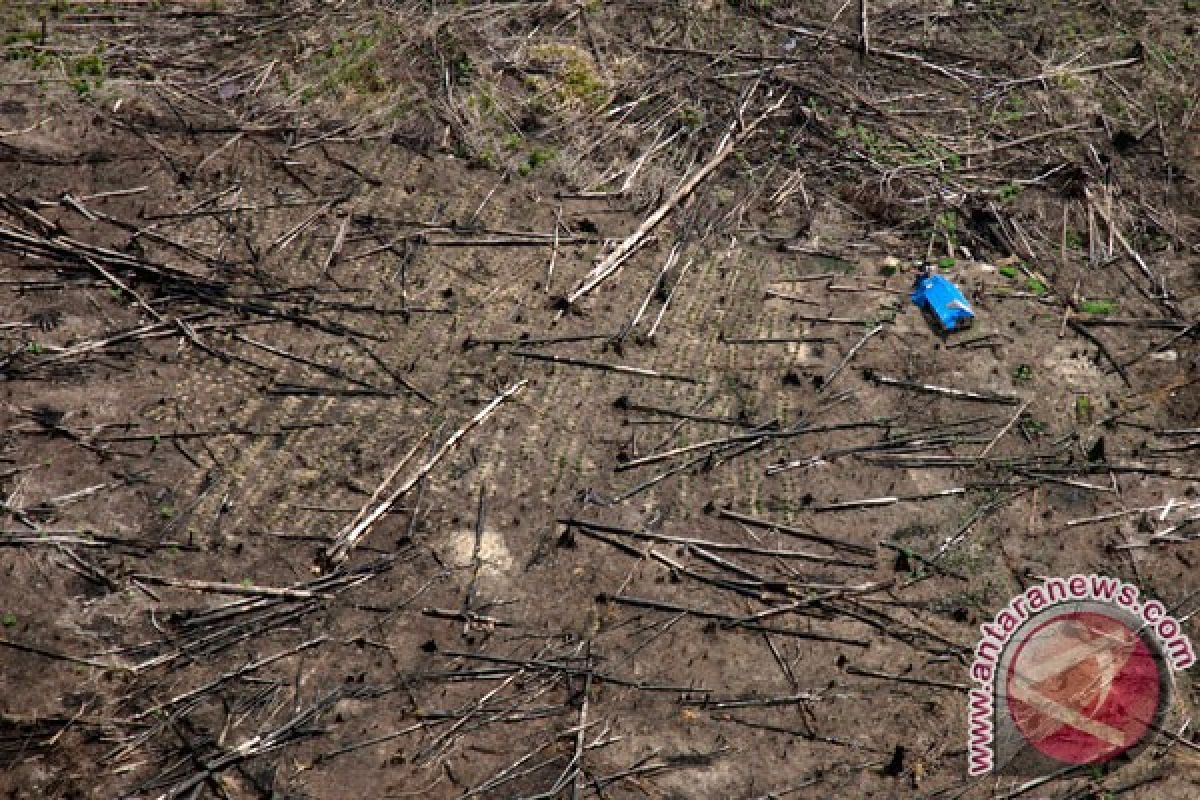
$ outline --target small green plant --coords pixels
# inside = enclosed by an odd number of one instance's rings
[[[585,50],[574,45],[555,43],[538,45],[530,49],[531,58],[552,73],[552,79],[537,74],[526,79],[530,88],[539,93],[550,92],[562,106],[597,109],[606,103],[609,95],[607,84],[598,72],[592,56]]]
[[[17,31],[0,36],[0,44],[4,45],[4,58],[10,61],[27,60],[35,70],[40,69],[49,64],[54,58],[53,53],[44,48],[38,46],[44,45],[40,31]]]
[[[1018,94],[1013,94],[1008,98],[1004,110],[995,115],[1000,121],[1007,122],[1014,122],[1021,119],[1026,109],[1026,103],[1024,97]]]
[[[537,169],[546,164],[555,158],[557,154],[553,149],[547,148],[535,148],[530,153],[528,157],[527,162],[531,169]]]
[[[1000,274],[1007,278],[1015,280],[1018,276],[1018,270],[1012,266],[1005,266],[998,269]]]
[[[176,512],[173,506],[169,504],[161,504],[158,510],[161,517],[165,520],[169,520],[175,517]]]
[[[474,161],[480,166],[490,169],[494,169],[497,165],[498,161],[495,152],[489,147],[485,146],[476,153]]]
[[[1000,197],[1006,201],[1011,200],[1020,195],[1023,190],[1021,185],[1014,183],[1009,183],[1004,185],[1000,189]]]
[[[106,71],[102,57],[97,53],[92,53],[76,59],[72,66],[72,73],[77,76],[102,77]]]
[[[1099,315],[1109,315],[1115,312],[1117,305],[1115,301],[1107,300],[1091,300],[1083,302],[1080,306],[1080,310],[1085,313]]]
[[[820,116],[826,116],[830,113],[828,107],[815,96],[810,96],[805,102],[805,106],[811,111]]]
[[[679,120],[681,125],[685,128],[692,131],[699,129],[702,125],[704,119],[703,112],[698,108],[687,106],[679,112]]]
[[[16,616],[13,612],[9,611],[0,615],[0,623],[5,627],[15,627],[18,621]]]
[[[938,267],[942,269],[948,269],[952,268],[957,264],[956,259],[952,257],[944,257],[938,260]]]
[[[1081,395],[1076,398],[1074,406],[1076,421],[1080,424],[1090,424],[1093,419],[1093,407],[1090,398],[1086,395]]]
[[[897,549],[908,566],[908,574],[911,579],[916,580],[922,579],[928,574],[924,566],[923,560],[912,549],[902,546],[898,546]]]
[[[1084,245],[1084,240],[1081,232],[1072,228],[1068,228],[1065,233],[1064,238],[1065,246],[1070,249],[1075,250],[1082,250]]]
[[[1076,91],[1082,88],[1082,81],[1074,75],[1068,74],[1060,74],[1053,77],[1054,81],[1062,88],[1071,91]]]
[[[873,154],[879,152],[881,145],[881,140],[878,134],[860,123],[854,127],[853,131],[857,138],[867,150]]]
[[[352,91],[362,95],[380,94],[388,88],[380,69],[380,62],[376,55],[378,40],[372,33],[339,38],[318,55],[318,61],[323,63],[327,70],[321,82],[321,90],[328,93]],[[455,63],[455,75],[459,76],[459,65]]]
[[[935,230],[943,234],[951,245],[957,245],[958,214],[954,211],[948,211],[938,214],[935,220]]]
[[[529,155],[521,166],[517,168],[517,172],[523,178],[531,173],[535,170],[554,160],[558,153],[552,148],[535,148],[529,151]]]
[[[1020,364],[1014,369],[1013,376],[1013,380],[1016,382],[1027,382],[1032,380],[1034,372],[1031,366],[1027,364]]]
[[[1039,297],[1044,296],[1048,293],[1048,288],[1044,282],[1035,277],[1029,277],[1026,283],[1026,288],[1031,292]]]
[[[464,84],[470,83],[475,76],[476,70],[466,53],[462,53],[459,57],[454,60],[452,67],[455,79],[457,83]]]
[[[71,76],[70,86],[80,98],[88,97],[93,91],[101,86],[106,70],[104,62],[99,52],[94,52],[75,59],[69,66],[69,72]]]
[[[39,342],[30,340],[32,341],[27,342],[26,349],[29,354],[34,355],[39,355],[44,352],[44,348]]]

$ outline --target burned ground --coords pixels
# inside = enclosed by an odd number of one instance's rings
[[[966,670],[980,624],[1037,577],[1095,571],[1131,580],[1185,618],[1195,609],[1200,429],[1200,136],[1194,3],[815,2],[4,3],[0,110],[0,765],[4,797],[603,797],[1195,797],[1192,689],[1181,677],[1171,735],[1123,770],[1080,770],[1041,785],[965,779]],[[932,265],[961,285],[978,313],[972,330],[942,335],[907,299],[920,264]]]

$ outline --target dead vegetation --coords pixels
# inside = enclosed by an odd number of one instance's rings
[[[1195,7],[1190,3],[1091,3],[475,2],[122,2],[1,5],[0,358],[0,678],[0,783],[12,797],[1021,797],[1193,797],[1196,781],[1189,684],[1159,745],[1123,771],[1077,770],[1040,784],[965,779],[965,672],[978,624],[1036,576],[1096,570],[1134,581],[1186,620],[1195,611],[1200,431],[1200,165]],[[936,334],[906,297],[918,266],[933,265],[963,285],[980,315],[973,331]]]

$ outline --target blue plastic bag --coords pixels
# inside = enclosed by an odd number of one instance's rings
[[[911,299],[917,306],[930,312],[947,332],[969,327],[975,315],[970,305],[959,288],[946,278],[936,275],[926,275],[918,278],[911,294]]]

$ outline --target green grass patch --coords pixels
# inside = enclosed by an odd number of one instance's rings
[[[518,172],[522,177],[527,176],[536,170],[554,160],[557,156],[557,151],[552,148],[536,147],[530,151],[526,159],[518,168]]]
[[[1094,409],[1090,399],[1087,395],[1081,395],[1076,398],[1074,406],[1076,421],[1080,424],[1089,424],[1093,421]]]
[[[1014,199],[1022,193],[1023,189],[1021,185],[1014,183],[1009,183],[1002,186],[999,191],[1001,198],[1006,201]]]
[[[535,63],[540,63],[553,72],[553,77],[548,80],[545,76],[530,76],[527,80],[531,89],[540,93],[546,92],[552,95],[560,105],[568,107],[581,107],[591,110],[601,108],[608,102],[609,86],[599,74],[592,58],[585,50],[573,44],[547,43],[531,47],[530,54]]]
[[[1083,302],[1080,306],[1080,310],[1085,313],[1097,315],[1109,315],[1114,313],[1117,308],[1117,302],[1110,300],[1091,300]]]
[[[327,94],[352,92],[364,95],[376,95],[386,92],[386,83],[381,73],[377,56],[378,38],[373,32],[340,37],[322,51],[317,57],[318,65],[325,71],[320,83],[320,89]]]
[[[956,211],[950,210],[938,214],[934,222],[935,231],[944,235],[951,245],[957,245],[958,215]]]

